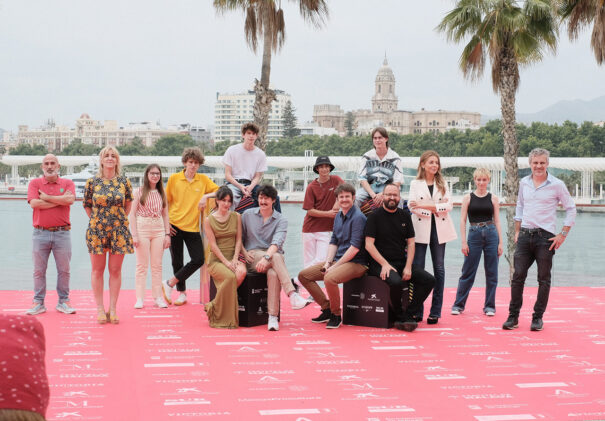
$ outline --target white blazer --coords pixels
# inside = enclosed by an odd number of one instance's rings
[[[457,235],[453,222],[449,214],[453,207],[451,195],[447,187],[443,196],[435,183],[432,196],[431,196],[426,180],[412,180],[410,188],[409,201],[415,201],[418,203],[426,202],[433,203],[436,207],[437,211],[435,215],[435,219],[439,244],[443,244],[456,239]],[[413,226],[415,231],[415,240],[417,243],[430,244],[431,224],[431,218],[432,212],[427,210],[416,207],[411,209]]]

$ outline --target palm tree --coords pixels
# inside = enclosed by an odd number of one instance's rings
[[[448,40],[458,43],[470,38],[463,50],[460,60],[460,66],[465,78],[476,80],[481,77],[488,57],[491,63],[492,86],[495,93],[501,95],[502,131],[506,177],[504,189],[506,203],[516,203],[519,183],[517,158],[519,150],[515,124],[516,117],[515,96],[520,83],[519,67],[537,62],[542,59],[545,50],[556,51],[558,28],[552,0],[527,0],[523,2],[514,0],[458,0],[455,8],[446,15],[436,29],[446,34]],[[507,207],[508,242],[507,259],[510,265],[510,273],[512,277],[514,249],[514,207]]]
[[[597,63],[601,65],[605,63],[605,0],[560,0],[559,12],[562,18],[568,22],[568,35],[571,40],[577,39],[580,31],[584,27],[593,24],[593,28],[591,40],[591,48],[593,49]]]
[[[263,46],[263,53],[261,75],[261,80],[255,79],[255,101],[253,113],[255,122],[260,128],[257,144],[261,149],[265,150],[269,115],[272,101],[276,98],[275,92],[269,88],[270,78],[272,53],[277,52],[283,45],[285,38],[285,24],[283,11],[281,7],[281,0],[214,0],[214,6],[219,13],[235,10],[242,10],[246,14],[244,29],[246,42],[255,54],[258,48],[259,38],[262,38]],[[319,28],[323,25],[328,16],[328,8],[325,0],[291,0],[298,3],[300,13],[304,20]]]

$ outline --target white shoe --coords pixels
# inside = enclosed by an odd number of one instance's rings
[[[297,292],[292,292],[289,297],[291,306],[292,309],[296,310],[304,308],[308,304],[307,300],[303,299]]]
[[[162,297],[157,297],[155,301],[156,306],[160,308],[167,308],[168,306],[165,301]]]
[[[278,331],[279,329],[278,317],[276,316],[269,315],[268,324],[268,331]]]
[[[314,299],[312,295],[310,295],[306,298],[307,304],[307,305],[313,303],[314,301]]]
[[[458,309],[452,309],[451,312],[452,315],[460,315],[462,311]]]
[[[134,307],[136,309],[142,309],[144,305],[142,299],[137,299],[135,304]]]
[[[185,292],[181,292],[178,297],[177,300],[175,300],[173,304],[177,306],[179,306],[184,305],[187,301],[186,293]]]
[[[490,310],[491,311],[486,311],[485,314],[487,316],[491,316],[489,317],[495,316],[495,312]]]
[[[162,283],[162,290],[164,298],[167,304],[172,304],[171,297],[173,287],[168,284],[168,280],[163,280]]]

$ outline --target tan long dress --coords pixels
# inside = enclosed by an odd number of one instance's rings
[[[211,252],[208,265],[208,269],[209,273],[212,278],[217,290],[216,296],[212,301],[205,305],[205,310],[208,317],[210,326],[214,328],[238,328],[238,315],[237,282],[235,273],[226,266]],[[237,213],[231,211],[225,222],[220,222],[212,215],[208,216],[209,223],[213,231],[217,245],[225,258],[229,261],[233,259],[235,249],[237,230]]]

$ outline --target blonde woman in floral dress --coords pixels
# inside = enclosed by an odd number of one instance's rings
[[[107,146],[99,153],[100,169],[96,176],[87,180],[85,189],[83,206],[90,219],[86,235],[86,241],[91,260],[92,271],[91,276],[92,289],[97,307],[97,322],[103,325],[108,321],[114,324],[120,323],[116,311],[117,302],[121,284],[121,270],[124,256],[134,252],[132,238],[128,228],[128,217],[132,201],[132,186],[126,177],[121,175],[120,157],[118,151],[113,146]],[[106,263],[109,271],[109,289],[110,301],[108,314],[103,301],[104,277]]]

